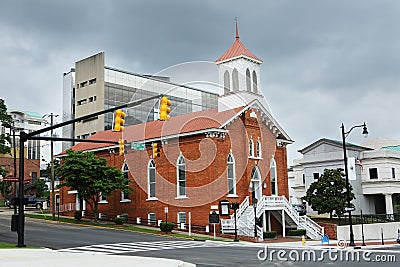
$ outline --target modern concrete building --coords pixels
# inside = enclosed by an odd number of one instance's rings
[[[354,214],[360,214],[361,209],[364,214],[394,214],[394,205],[400,204],[400,142],[388,139],[380,138],[366,142],[362,146],[347,143],[347,148],[349,181],[353,188],[353,192],[356,198],[352,202],[355,206]],[[291,199],[292,203],[302,203],[302,198],[312,182],[316,181],[325,169],[335,169],[339,168],[344,169],[343,151],[342,142],[323,138],[298,151],[304,156],[300,159],[294,160],[292,169],[289,175]],[[306,208],[309,213],[317,213],[309,207]]]
[[[174,103],[174,107],[170,115],[175,116],[203,110],[216,107],[218,94],[212,92],[170,82],[169,77],[165,77],[146,75],[142,75],[127,71],[105,66],[105,53],[102,52],[81,60],[75,63],[75,68],[64,74],[63,85],[63,120],[65,121],[85,115],[110,108],[133,101],[161,94],[167,94],[170,100]],[[109,113],[98,117],[77,123],[63,129],[63,137],[72,137],[80,139],[85,139],[94,134],[112,128],[113,114]],[[125,125],[133,125],[158,119],[158,100],[145,102],[139,106],[129,108],[125,110],[126,115]],[[71,144],[65,143],[63,149],[68,148]]]

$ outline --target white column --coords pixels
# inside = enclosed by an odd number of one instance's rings
[[[385,198],[386,210],[386,214],[393,214],[393,207],[392,198],[392,194],[385,194]]]
[[[285,212],[286,211],[282,210],[282,229],[283,227],[282,232],[282,236],[284,237],[286,236],[285,229]]]
[[[267,211],[268,216],[267,220],[268,218],[268,231],[271,231],[271,217],[269,216],[271,216],[270,212],[272,211]]]
[[[267,224],[266,226],[267,222],[266,215],[266,211],[264,211],[263,216],[263,231],[266,232],[267,230]]]

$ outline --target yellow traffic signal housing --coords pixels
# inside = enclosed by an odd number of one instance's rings
[[[119,155],[121,155],[121,156],[125,154],[124,151],[125,141],[123,139],[119,139]]]
[[[169,114],[171,111],[172,110],[168,107],[173,103],[165,96],[164,95],[161,99],[160,104],[160,120],[162,121],[169,120],[170,118]]]
[[[156,158],[160,156],[160,149],[158,148],[158,144],[156,143],[154,143],[152,144],[153,158]]]
[[[124,126],[123,126],[125,121],[124,119],[126,115],[121,109],[117,109],[115,113],[114,124],[113,131],[118,132],[122,131],[124,130]]]

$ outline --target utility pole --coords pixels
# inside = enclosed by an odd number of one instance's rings
[[[16,152],[16,145],[15,128],[15,123],[13,119],[12,123],[13,135],[13,157],[14,177],[17,177],[17,169]],[[17,197],[17,184],[18,183],[14,182],[14,198]],[[17,214],[17,206],[15,202],[14,207],[14,214]]]
[[[54,188],[55,186],[54,167],[54,149],[53,140],[51,140],[51,155],[50,168],[51,176],[50,174],[51,180],[51,204],[52,216],[52,220],[55,221],[55,192]],[[51,127],[53,126],[54,122],[54,116],[59,116],[52,113],[50,114],[51,122]],[[53,139],[53,129],[51,129],[51,136]]]

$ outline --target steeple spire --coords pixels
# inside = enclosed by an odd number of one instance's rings
[[[237,17],[235,17],[236,27],[236,37],[234,38],[239,39],[238,28],[238,21]]]

